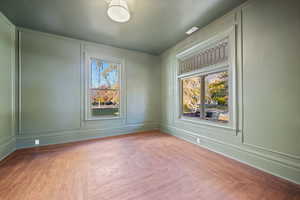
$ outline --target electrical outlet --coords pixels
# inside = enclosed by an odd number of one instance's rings
[[[35,139],[35,145],[39,145],[40,144],[40,140],[39,139]]]
[[[197,143],[200,144],[201,143],[201,139],[199,138],[197,138]]]

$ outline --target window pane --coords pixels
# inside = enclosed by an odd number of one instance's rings
[[[119,72],[120,66],[119,64],[111,63],[102,60],[92,59],[91,62],[91,81],[89,90],[91,115],[94,117],[105,116],[118,116],[119,114],[120,97],[119,86]]]
[[[229,121],[228,100],[229,91],[228,88],[228,71],[224,71],[226,72],[221,72],[212,74],[205,76],[205,106],[204,104],[205,110],[205,119],[212,121],[215,121],[227,123]]]
[[[190,117],[200,117],[200,106],[201,82],[201,78],[199,77],[192,77],[190,78],[182,79],[182,108],[183,116]]]
[[[119,68],[119,64],[111,63],[104,61],[96,59],[92,59],[91,62],[91,77],[92,79],[91,84],[91,88],[111,89],[119,88],[119,74],[118,76]]]
[[[105,116],[103,115],[118,116],[119,114],[119,92],[115,90],[102,90],[92,89],[91,92],[92,92],[91,99],[91,112],[92,116]]]

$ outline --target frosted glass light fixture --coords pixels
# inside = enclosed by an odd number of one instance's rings
[[[111,0],[111,3],[110,1],[109,6],[107,12],[108,16],[114,21],[121,23],[123,23],[129,21],[130,17],[130,14],[128,6],[126,0]]]

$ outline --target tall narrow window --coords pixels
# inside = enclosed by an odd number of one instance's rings
[[[95,58],[90,58],[89,67],[89,74],[88,101],[89,117],[91,118],[114,117],[118,117],[120,114],[120,70],[121,64],[103,60]]]

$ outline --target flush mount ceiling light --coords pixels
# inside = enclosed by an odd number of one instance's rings
[[[108,16],[114,21],[121,23],[123,23],[129,21],[130,17],[130,14],[128,6],[126,0],[112,0],[109,2],[109,6],[107,12]]]

